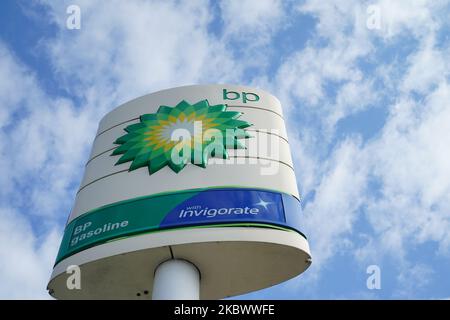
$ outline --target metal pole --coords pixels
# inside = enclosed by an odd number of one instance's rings
[[[165,262],[158,266],[155,273],[153,286],[152,299],[155,300],[199,300],[200,294],[200,277],[198,269],[189,261],[172,259]]]

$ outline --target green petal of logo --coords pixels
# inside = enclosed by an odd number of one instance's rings
[[[206,99],[192,105],[183,100],[174,107],[161,106],[156,113],[140,115],[140,123],[130,125],[125,128],[126,134],[117,139],[114,143],[121,145],[113,151],[112,155],[122,155],[115,165],[132,161],[128,171],[147,166],[151,175],[167,165],[174,171],[178,173],[189,162],[201,167],[206,167],[209,157],[219,157],[225,159],[229,158],[226,149],[246,148],[239,139],[251,137],[245,129],[252,125],[247,122],[238,119],[242,113],[233,111],[226,111],[226,104],[210,105]]]

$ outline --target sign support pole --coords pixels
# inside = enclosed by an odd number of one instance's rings
[[[158,266],[155,272],[154,279],[152,297],[153,300],[199,300],[200,296],[200,276],[199,271],[196,266],[189,262],[184,260],[173,259],[164,262]]]

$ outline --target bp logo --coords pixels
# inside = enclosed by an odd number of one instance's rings
[[[140,115],[139,123],[130,125],[125,128],[126,133],[114,142],[120,146],[113,151],[112,156],[121,155],[116,165],[131,162],[129,171],[147,166],[151,175],[167,165],[174,171],[178,173],[190,162],[201,167],[205,168],[209,157],[228,158],[227,149],[234,149],[245,148],[244,144],[238,140],[249,138],[250,134],[244,129],[252,125],[250,123],[238,119],[242,113],[228,110],[226,104],[210,105],[206,99],[191,105],[183,100],[174,107],[160,106],[156,113]]]

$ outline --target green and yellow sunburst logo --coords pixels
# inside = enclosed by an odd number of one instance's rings
[[[125,128],[126,134],[117,139],[114,143],[121,145],[113,151],[112,156],[122,155],[115,165],[132,161],[128,170],[130,171],[147,166],[151,175],[167,165],[177,173],[190,162],[198,166],[205,167],[209,157],[220,157],[224,159],[229,158],[226,149],[246,148],[239,139],[251,137],[245,129],[252,125],[247,122],[238,119],[242,113],[228,110],[226,104],[210,105],[206,99],[191,105],[183,100],[174,107],[161,106],[156,113],[140,115],[140,123],[130,125]]]

